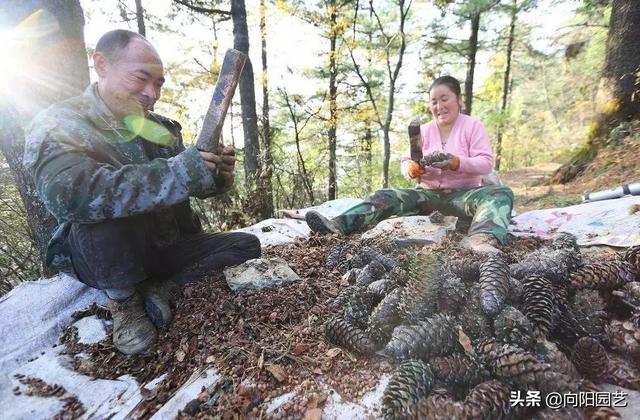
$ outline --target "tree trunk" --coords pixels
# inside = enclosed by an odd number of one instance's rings
[[[640,3],[636,0],[613,0],[608,34],[604,72],[604,76],[607,87],[611,89],[612,96],[620,104],[615,118],[621,121],[633,119],[640,114],[640,85],[638,81],[638,74],[640,70]]]
[[[468,65],[465,83],[465,99],[464,97],[465,112],[469,115],[471,115],[472,109],[473,93],[474,75],[476,63],[476,57],[478,46],[478,37],[481,13],[479,12],[471,16],[471,32],[468,45],[469,45],[468,57]]]
[[[10,91],[0,93],[0,149],[7,161],[14,177],[26,210],[29,224],[43,263],[46,250],[52,231],[57,224],[38,196],[32,178],[22,164],[22,157],[24,149],[24,134],[22,126],[39,111],[55,102],[80,94],[89,83],[89,70],[83,35],[84,23],[83,11],[78,0],[19,1],[11,9],[5,9],[6,27],[0,28],[9,30],[29,18],[30,25],[35,23],[39,25],[38,29],[51,28],[47,36],[29,38],[16,52],[17,57],[12,57],[14,66],[21,71],[10,73],[9,80],[4,80]],[[44,275],[51,274],[45,268]]]
[[[255,98],[254,75],[251,60],[247,58],[239,83],[244,137],[244,145],[245,159],[244,163],[246,179],[250,186],[255,181],[259,168],[259,157],[260,151]],[[249,55],[249,39],[247,25],[245,4],[244,0],[231,0],[231,13],[233,24],[234,48]]]
[[[138,33],[146,37],[146,31],[144,19],[144,10],[142,4],[142,0],[135,0],[136,8],[136,17],[138,29]]]
[[[330,112],[328,133],[329,147],[329,174],[328,199],[332,200],[336,199],[337,187],[336,155],[337,141],[337,73],[336,50],[337,32],[336,28],[337,24],[337,12],[334,6],[330,10],[331,34],[329,38],[330,42],[329,63],[329,102]]]
[[[612,129],[625,121],[636,119],[640,116],[640,85],[638,81],[638,73],[640,69],[640,2],[633,0],[613,0],[608,33],[605,62],[603,73],[602,87],[609,99],[604,111],[595,117],[594,128],[585,145],[573,156],[569,162],[558,169],[553,175],[553,180],[560,183],[568,182],[585,169],[587,164],[597,156],[598,149],[604,145]]]
[[[498,128],[496,149],[495,170],[499,171],[501,163],[502,151],[502,138],[504,126],[504,117],[508,101],[508,97],[510,84],[511,60],[512,58],[515,29],[517,18],[517,0],[513,0],[509,30],[507,49],[507,53],[506,66],[503,81],[503,86],[501,110],[501,119]]]
[[[266,219],[272,217],[274,208],[273,203],[273,189],[272,185],[273,159],[271,147],[271,134],[269,112],[269,98],[268,81],[267,48],[266,9],[265,0],[260,0],[260,21],[261,43],[262,75],[263,99],[262,113],[263,125],[262,124],[263,132],[263,154],[264,158],[261,176],[261,186],[265,199],[265,204],[261,210],[261,218]]]

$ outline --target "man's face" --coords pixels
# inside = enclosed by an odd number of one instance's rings
[[[138,39],[132,39],[124,50],[119,53],[116,57],[110,60],[99,53],[94,54],[95,67],[99,76],[98,87],[101,97],[116,117],[121,119],[128,115],[147,115],[159,98],[162,86],[165,81],[162,62],[154,48],[145,41]]]

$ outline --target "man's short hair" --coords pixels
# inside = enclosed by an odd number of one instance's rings
[[[147,39],[138,33],[132,31],[121,29],[113,30],[106,33],[100,38],[94,52],[103,54],[109,61],[117,61],[132,39],[136,38],[148,43]]]

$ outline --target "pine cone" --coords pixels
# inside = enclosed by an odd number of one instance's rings
[[[612,293],[618,296],[622,299],[624,303],[630,306],[635,309],[640,309],[640,282],[634,281],[624,285],[621,290],[615,291]]]
[[[534,332],[545,336],[553,329],[555,322],[554,316],[556,313],[553,292],[550,281],[543,277],[533,276],[525,279],[523,283],[524,287],[523,300],[524,304],[523,308],[523,312],[533,325]]]
[[[445,273],[440,290],[437,307],[439,313],[455,314],[459,313],[468,297],[467,295],[468,291],[464,283],[452,273]]]
[[[627,363],[617,359],[610,360],[606,370],[602,376],[603,381],[611,384],[634,390],[640,390],[640,372],[628,365]]]
[[[572,345],[581,337],[588,337],[599,338],[603,336],[607,320],[607,314],[599,308],[596,301],[593,306],[578,306],[574,301],[574,304],[569,305],[563,315],[559,318],[557,328],[553,335]]]
[[[410,416],[410,411],[417,401],[422,398],[427,396],[431,390],[434,380],[430,367],[424,362],[416,360],[409,360],[402,363],[396,370],[391,377],[382,397],[383,410],[382,411],[385,419],[406,418]]]
[[[447,268],[455,275],[461,279],[464,283],[475,283],[479,280],[480,272],[480,266],[483,260],[483,257],[469,252],[469,253],[456,256],[456,258],[450,258],[447,263]]]
[[[408,283],[409,277],[409,273],[408,275],[407,271],[400,267],[396,267],[390,271],[389,274],[389,278],[395,283],[399,286],[404,286]]]
[[[550,365],[554,371],[575,379],[579,379],[580,375],[574,365],[564,353],[554,343],[547,340],[537,341],[534,350],[539,360]]]
[[[556,372],[552,371],[551,366],[545,363],[539,362],[532,354],[514,346],[508,345],[504,345],[495,352],[489,354],[489,364],[492,368],[496,377],[513,385],[515,389],[526,391],[531,390],[538,390],[544,395],[550,392],[564,392],[575,390],[576,386],[571,378]]]
[[[523,348],[528,348],[532,346],[534,342],[533,331],[533,326],[527,317],[518,310],[510,306],[506,306],[495,319],[494,326],[495,337],[499,342],[507,344],[513,344]]]
[[[502,257],[498,256],[490,256],[480,265],[480,300],[483,310],[488,316],[493,317],[499,313],[503,306],[509,290],[509,267]]]
[[[585,407],[583,410],[585,417],[589,420],[616,420],[622,418],[618,411],[611,407]],[[587,392],[594,393],[601,392],[599,388],[592,382],[588,380],[581,380],[579,383],[579,392]]]
[[[367,286],[373,282],[380,279],[386,272],[385,267],[379,261],[373,260],[365,266],[356,278],[356,284],[358,285]]]
[[[417,254],[407,269],[408,275],[408,282],[404,288],[400,306],[401,311],[405,319],[411,323],[422,320],[430,316],[435,312],[440,285],[440,269],[437,256],[431,252],[428,253],[422,252]]]
[[[419,400],[412,411],[412,418],[420,419],[439,420],[466,420],[463,404],[448,397],[440,395],[433,395]]]
[[[587,419],[585,415],[581,410],[576,407],[562,407],[564,408],[556,409],[546,408],[541,410],[537,412],[533,415],[532,420],[582,420]]]
[[[448,386],[457,385],[473,386],[485,380],[489,377],[489,373],[484,366],[476,357],[466,354],[453,354],[448,356],[431,358],[430,365],[435,376],[440,382]]]
[[[605,371],[608,365],[608,357],[606,351],[599,341],[590,337],[581,337],[574,346],[572,360],[578,371],[590,379],[598,379]]]
[[[522,261],[510,266],[511,275],[519,280],[529,276],[535,276],[544,277],[555,283],[561,283],[565,282],[568,276],[569,272],[580,266],[580,259],[573,251],[564,248],[558,249],[541,248],[532,252],[525,257]]]
[[[570,233],[566,232],[560,232],[554,237],[553,241],[550,246],[553,249],[567,249],[572,251],[580,257],[580,249],[578,245],[576,236]]]
[[[607,339],[613,350],[623,354],[632,359],[640,362],[640,329],[631,321],[621,321],[613,320],[606,328]]]
[[[491,334],[491,328],[490,321],[486,316],[483,311],[480,304],[479,289],[479,285],[476,284],[468,288],[467,297],[467,301],[463,304],[462,309],[458,317],[461,326],[464,332],[473,340],[475,340],[487,337]]]
[[[622,260],[627,262],[631,264],[635,268],[637,272],[640,272],[640,246],[633,246],[628,249],[624,252],[622,256]]]
[[[388,294],[374,309],[369,317],[366,334],[370,336],[374,342],[381,344],[386,344],[390,338],[393,330],[401,322],[401,316],[399,306],[402,290],[399,287]]]
[[[346,306],[345,317],[346,320],[352,323],[361,330],[366,330],[369,317],[372,310],[379,301],[379,299],[377,295],[369,290],[364,286],[358,286],[349,300]]]
[[[396,284],[388,278],[384,278],[374,281],[366,287],[372,292],[380,299],[384,298],[387,294],[396,288]]]
[[[363,354],[373,354],[377,349],[374,343],[359,329],[344,319],[339,317],[333,317],[326,321],[325,326],[325,337],[328,342],[355,352]]]
[[[458,330],[452,319],[445,315],[437,315],[432,318],[419,322],[414,325],[400,325],[393,330],[391,339],[382,351],[383,355],[393,358],[398,361],[410,359],[416,359],[429,360],[432,356],[445,355],[460,350],[460,345],[458,341]]]
[[[465,415],[467,419],[502,419],[507,418],[512,410],[510,399],[511,388],[498,380],[491,380],[480,384],[474,387],[469,393],[464,402]]]
[[[374,261],[381,263],[384,267],[386,271],[390,271],[399,265],[396,260],[390,256],[382,254],[381,252],[370,247],[362,247],[354,256],[350,261],[351,267],[363,268],[371,262]]]
[[[342,289],[338,294],[332,301],[329,306],[330,309],[337,312],[343,313],[349,301],[357,290],[359,290],[359,286],[351,285]]]
[[[494,360],[499,349],[501,348],[493,337],[489,337],[480,340],[476,342],[475,347],[476,352],[484,363],[488,365]]]
[[[616,289],[627,283],[635,280],[636,276],[636,269],[629,262],[618,260],[599,262],[587,265],[574,272],[570,275],[571,287],[578,289],[594,289],[601,290]]]

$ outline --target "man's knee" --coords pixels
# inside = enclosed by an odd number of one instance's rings
[[[237,235],[237,248],[243,251],[247,257],[247,259],[259,258],[261,255],[261,245],[260,241],[258,237],[252,234],[241,232],[236,232],[233,234]]]

